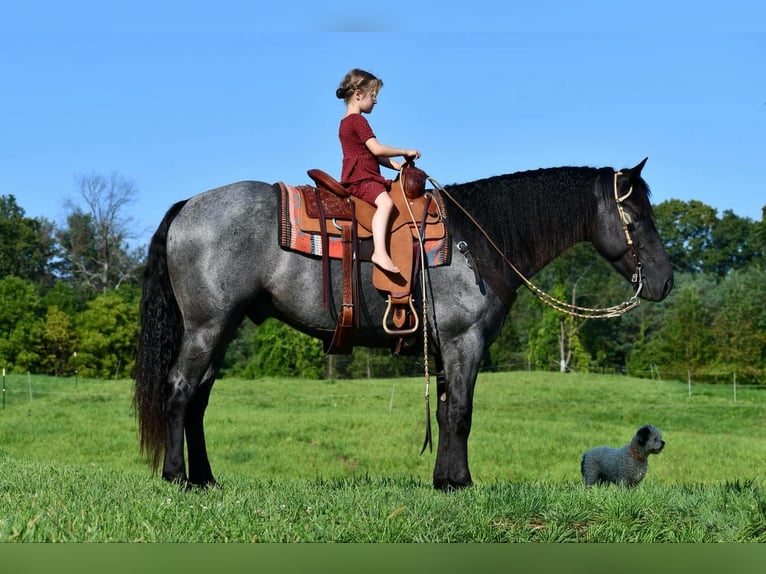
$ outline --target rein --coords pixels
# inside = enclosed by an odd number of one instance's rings
[[[617,305],[603,308],[593,308],[574,305],[558,299],[542,290],[533,283],[511,262],[483,228],[467,210],[433,178],[427,178],[439,191],[447,196],[469,219],[473,223],[503,260],[516,274],[522,281],[540,300],[554,309],[571,316],[590,319],[595,318],[611,318],[619,316],[629,311],[639,305],[638,297],[643,287],[642,266],[629,229],[631,218],[624,210],[622,204],[633,192],[632,185],[626,194],[620,196],[618,191],[617,178],[622,172],[617,171],[614,175],[614,195],[627,243],[631,250],[636,264],[636,269],[630,281],[636,285],[636,290],[631,298]]]
[[[428,358],[427,302],[426,275],[427,262],[424,243],[422,235],[423,231],[418,228],[418,224],[404,190],[404,184],[405,172],[402,167],[399,171],[401,182],[401,192],[404,197],[409,214],[415,230],[418,230],[417,235],[418,243],[420,251],[420,267],[422,300],[422,315],[423,345],[424,374],[425,386],[424,394],[426,423],[424,443],[421,449],[420,454],[422,455],[428,445],[430,453],[432,450],[432,432],[430,410],[430,378]]]

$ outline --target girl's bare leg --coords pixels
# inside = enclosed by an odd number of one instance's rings
[[[393,273],[399,273],[400,271],[398,267],[391,258],[387,251],[386,244],[388,229],[388,224],[393,207],[393,201],[387,192],[382,192],[376,199],[375,203],[377,207],[372,220],[372,226],[374,247],[374,251],[371,257],[372,262],[385,271]]]

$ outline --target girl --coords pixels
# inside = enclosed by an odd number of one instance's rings
[[[388,192],[392,182],[381,175],[380,165],[396,170],[401,170],[401,164],[391,158],[399,156],[416,159],[422,154],[417,150],[391,147],[378,142],[369,124],[362,114],[369,114],[377,102],[376,97],[383,84],[382,80],[363,70],[353,69],[345,77],[336,91],[336,96],[347,104],[346,112],[340,123],[339,134],[343,155],[341,182],[354,195],[376,206],[376,210],[372,221],[374,249],[371,261],[386,272],[399,273],[399,269],[388,254],[386,243],[388,223],[393,206],[393,201]]]

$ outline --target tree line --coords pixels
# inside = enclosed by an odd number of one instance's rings
[[[566,316],[546,306],[528,290],[522,289],[499,337],[482,362],[485,370],[529,369],[592,372],[619,372],[634,375],[730,382],[733,372],[742,383],[766,384],[766,222],[741,217],[727,210],[720,217],[715,209],[698,201],[669,200],[655,205],[655,221],[675,268],[676,284],[673,293],[662,304],[646,303],[619,318],[587,320]],[[132,245],[134,225],[125,212],[138,193],[132,181],[116,173],[80,175],[76,179],[79,199],[66,201],[64,224],[27,216],[14,195],[0,195],[0,365],[10,372],[105,378],[131,377],[139,318],[140,286],[147,245]],[[271,319],[260,325],[244,322],[228,350],[221,375],[254,378],[265,376],[293,376],[311,378],[355,378],[411,375],[423,372],[423,356],[393,356],[390,351],[358,348],[349,356],[325,356],[321,343]],[[631,297],[631,288],[587,244],[580,244],[561,256],[532,279],[539,287],[558,298],[581,306],[608,307]]]

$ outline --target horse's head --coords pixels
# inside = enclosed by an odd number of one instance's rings
[[[594,246],[612,265],[616,270],[633,284],[641,298],[652,301],[661,301],[669,294],[673,286],[673,272],[671,262],[655,226],[652,209],[649,199],[649,187],[640,175],[646,162],[646,158],[634,167],[617,172],[611,182],[602,182],[607,189],[599,208],[597,228],[591,240]]]

